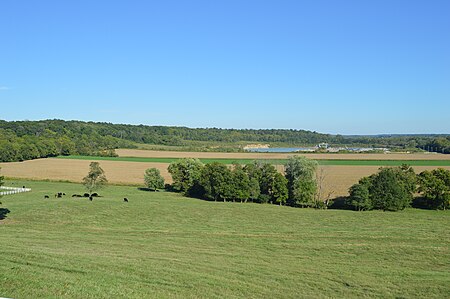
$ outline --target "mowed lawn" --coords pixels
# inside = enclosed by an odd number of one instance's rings
[[[363,297],[448,298],[450,293],[450,212],[407,209],[402,212],[358,212],[338,210],[299,209],[269,205],[209,202],[184,197],[174,193],[140,191],[136,187],[110,186],[100,192],[104,196],[91,202],[86,199],[72,199],[70,194],[84,192],[80,184],[27,181],[6,181],[7,186],[26,186],[32,188],[32,192],[2,197],[0,219],[0,297],[25,298],[141,298],[145,297],[158,298],[286,298],[317,297],[358,298]],[[55,192],[64,192],[69,195],[62,199],[52,197]],[[129,198],[128,204],[122,201],[123,196]],[[51,195],[50,199],[44,199],[45,194]]]

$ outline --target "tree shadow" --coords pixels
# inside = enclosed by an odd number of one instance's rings
[[[430,210],[435,210],[439,209],[439,208],[437,203],[429,200],[421,196],[417,196],[419,197],[414,197],[411,203],[411,207],[419,209]]]
[[[158,192],[161,190],[156,189],[156,190],[144,187],[140,187],[136,188],[140,191],[153,192]]]
[[[6,218],[7,217],[6,215],[11,212],[10,211],[10,210],[6,208],[0,208],[0,220],[2,220]]]
[[[350,210],[355,210],[351,206],[347,204],[347,197],[343,196],[339,196],[331,200],[332,204],[327,208],[331,209]]]

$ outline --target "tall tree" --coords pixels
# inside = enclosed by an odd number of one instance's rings
[[[183,192],[188,195],[194,195],[195,188],[199,181],[202,169],[204,165],[200,160],[192,158],[185,158],[177,161],[173,162],[169,165],[168,170],[172,177],[173,182],[172,185],[176,191]]]
[[[282,174],[278,173],[277,172],[274,178],[272,189],[272,194],[273,202],[278,204],[281,205],[286,204],[286,202],[288,198],[288,190],[287,185],[288,181],[287,180]]]
[[[443,209],[444,210],[450,208],[450,171],[440,168],[430,171],[426,170],[419,174],[419,186],[418,190],[423,196],[427,201],[427,205],[431,208]]]
[[[203,168],[201,172],[200,180],[200,184],[204,190],[204,195],[207,199],[216,201],[221,200],[226,201],[232,199],[233,195],[233,177],[231,172],[226,165],[221,164],[216,162],[206,164]]]
[[[241,202],[245,201],[246,202],[250,197],[251,191],[250,180],[246,172],[243,170],[241,165],[235,164],[232,173],[233,178],[232,199]]]
[[[150,168],[145,171],[144,178],[145,185],[150,189],[156,191],[158,190],[156,189],[160,189],[164,188],[164,179],[161,175],[159,170],[155,168]]]
[[[381,168],[379,172],[376,175],[372,176],[371,183],[369,189],[370,198],[374,209],[378,209],[390,211],[395,211],[402,210],[411,204],[412,194],[402,179],[399,175],[399,170],[394,168]]]
[[[87,191],[91,194],[95,191],[100,189],[105,186],[108,182],[104,171],[100,166],[98,162],[91,162],[90,164],[90,168],[89,172],[87,176],[83,178],[83,183]]]
[[[285,165],[285,174],[288,184],[289,204],[294,206],[309,207],[314,206],[315,202],[315,196],[317,189],[316,174],[317,166],[317,162],[301,156],[293,156],[295,157],[290,157]]]
[[[354,184],[354,185],[350,187],[349,192],[350,195],[347,201],[347,204],[351,206],[355,209],[359,211],[364,210],[368,210],[372,209],[372,202],[370,198],[369,193],[368,184],[364,184],[361,180],[358,184]]]

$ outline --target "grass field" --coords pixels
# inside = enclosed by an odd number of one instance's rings
[[[85,199],[43,199],[44,195],[65,192],[69,194],[85,192],[79,184],[29,181],[6,181],[7,186],[27,185],[33,192],[3,197],[0,213],[0,266],[0,296],[16,298],[141,298],[145,297],[160,298],[284,298],[321,297],[358,298],[362,297],[433,298],[447,298],[450,292],[450,251],[449,212],[408,209],[399,213],[300,209],[268,205],[207,202],[170,193],[141,191],[134,187],[110,186],[100,193],[105,196],[90,202]],[[130,199],[129,203],[121,202],[124,195]]]
[[[317,160],[320,165],[335,165],[358,166],[399,166],[406,163],[412,166],[450,166],[450,160],[357,160],[351,159],[347,160],[339,159],[328,159],[324,160]],[[111,161],[135,162],[156,163],[170,163],[178,160],[182,158],[147,157],[103,157],[81,156],[59,156],[58,159],[69,159],[88,160]],[[255,159],[212,158],[211,158],[200,158],[199,160],[206,163],[218,162],[224,164],[231,164],[235,163],[244,164],[254,161]],[[288,159],[262,159],[276,165],[281,165],[286,163]]]

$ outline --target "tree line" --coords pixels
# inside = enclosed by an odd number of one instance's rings
[[[132,148],[137,146],[126,140],[119,139],[111,136],[103,136],[93,132],[80,134],[68,131],[62,132],[55,131],[45,128],[39,131],[24,133],[19,133],[13,130],[0,128],[0,162],[8,162],[29,160],[39,158],[53,157],[61,155],[79,155],[102,156],[116,156],[114,149],[119,148]]]
[[[31,121],[0,121],[0,161],[17,161],[61,155],[114,155],[114,148],[135,148],[137,144],[150,144],[192,147],[194,142],[229,144],[242,142],[255,143],[279,143],[294,146],[300,146],[315,145],[322,142],[326,142],[333,145],[348,146],[388,147],[400,149],[436,151],[446,153],[450,153],[450,136],[412,135],[349,136],[334,135],[302,130],[274,129],[232,129],[175,127],[115,124],[100,122],[92,122],[53,120]],[[233,150],[239,150],[238,146]]]
[[[265,162],[255,161],[244,166],[236,164],[231,167],[217,163],[210,163],[204,164],[197,159],[187,158],[173,162],[169,165],[168,170],[172,177],[173,183],[167,186],[170,190],[182,193],[187,196],[213,201],[222,201],[268,203],[296,207],[327,208],[333,204],[329,196],[323,196],[321,175],[317,173],[317,162],[304,157],[294,156],[289,159],[284,166],[284,175],[272,165]],[[348,196],[345,201],[346,207],[359,211],[370,210],[399,211],[412,205],[415,193],[420,193],[419,198],[423,207],[435,209],[448,209],[450,205],[450,171],[441,168],[416,174],[411,166],[405,165],[398,167],[383,167],[375,174],[363,178],[356,184],[350,187]],[[146,171],[145,178],[146,185],[153,191],[164,187],[164,180],[157,169],[151,168]]]

